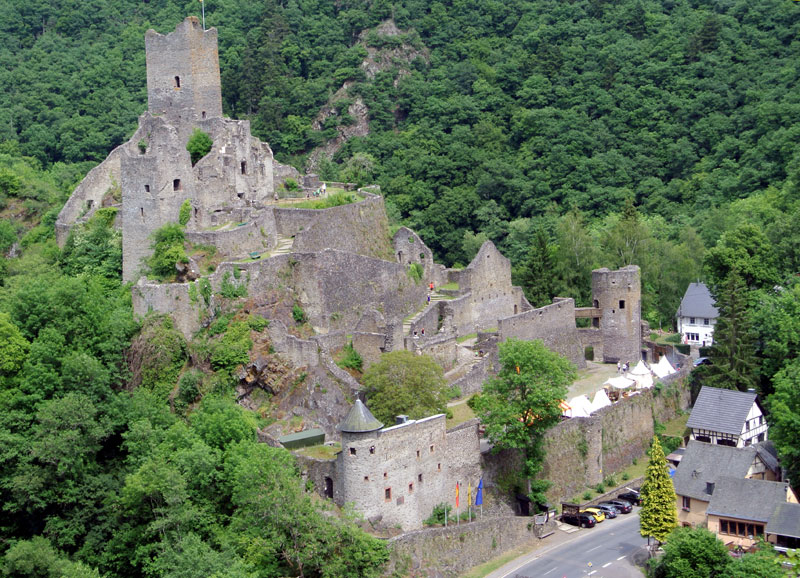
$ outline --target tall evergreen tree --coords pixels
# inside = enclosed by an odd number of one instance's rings
[[[547,236],[543,230],[538,229],[526,260],[520,275],[520,283],[527,299],[534,307],[538,307],[549,304],[555,294],[554,285],[554,270],[551,255],[551,248],[548,242]]]
[[[701,377],[704,385],[718,388],[737,389],[742,392],[757,386],[758,369],[754,353],[754,339],[747,305],[748,291],[742,278],[737,269],[731,269],[721,288],[716,291],[715,299],[720,314],[714,329],[714,342],[710,353],[711,365],[704,366]]]
[[[645,479],[641,489],[642,508],[640,514],[640,532],[643,537],[653,537],[660,543],[664,542],[669,533],[677,527],[676,495],[667,468],[665,457],[657,436],[654,436],[649,453],[650,458],[645,474]]]

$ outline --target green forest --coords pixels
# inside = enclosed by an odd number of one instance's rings
[[[643,270],[643,315],[654,328],[670,329],[687,283],[701,279],[711,285],[723,315],[718,347],[696,382],[759,389],[766,397],[780,453],[791,473],[800,476],[800,390],[800,230],[800,92],[800,4],[787,0],[505,0],[210,0],[204,4],[207,25],[218,28],[224,111],[230,117],[250,120],[254,135],[269,143],[278,159],[302,170],[312,151],[352,121],[346,106],[360,97],[368,108],[370,133],[349,141],[318,169],[323,179],[380,184],[392,222],[414,228],[446,266],[466,266],[484,241],[491,239],[512,262],[514,279],[536,307],[561,294],[588,305],[592,268],[638,264]],[[332,517],[302,484],[290,454],[256,442],[260,417],[233,403],[233,370],[253,344],[240,320],[187,343],[166,319],[134,320],[129,288],[121,285],[121,241],[109,211],[100,211],[59,250],[52,229],[59,210],[85,174],[132,134],[146,103],[144,33],[150,27],[167,34],[187,15],[199,15],[199,2],[164,0],[6,0],[0,4],[0,558],[6,576],[377,576],[388,555],[384,544],[362,531],[351,512]],[[369,77],[360,66],[369,48],[390,49],[403,45],[416,57]],[[346,97],[319,130],[312,129],[317,113],[346,82]],[[373,29],[390,18],[403,33],[384,37]]]

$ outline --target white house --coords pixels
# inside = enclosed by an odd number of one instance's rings
[[[677,328],[683,343],[704,346],[710,346],[713,342],[714,325],[719,314],[708,288],[704,283],[690,283],[687,289],[676,314],[677,320]]]
[[[703,386],[698,396],[686,426],[691,429],[690,439],[709,443],[737,447],[745,447],[755,443],[766,441],[768,434],[768,426],[758,402],[756,393],[714,388]]]

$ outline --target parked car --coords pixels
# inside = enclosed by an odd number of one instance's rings
[[[590,528],[596,526],[596,521],[595,517],[587,513],[579,513],[577,514],[563,514],[561,517],[561,521],[565,523],[586,528]]]
[[[617,508],[621,514],[627,514],[631,513],[632,509],[631,503],[620,499],[616,500],[610,500],[606,502],[603,502],[603,504],[608,504],[613,506]]]
[[[598,523],[605,521],[605,515],[602,510],[594,507],[590,507],[582,510],[581,509],[581,513],[588,513],[594,516]]]
[[[640,495],[638,491],[630,491],[619,494],[616,498],[627,501],[636,506],[641,505],[641,500]]]
[[[598,504],[597,503],[596,507],[601,510],[602,510],[606,517],[610,519],[616,518],[619,513],[620,513],[618,509],[614,506],[606,503]]]

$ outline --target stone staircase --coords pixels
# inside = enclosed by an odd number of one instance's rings
[[[294,241],[294,237],[289,237],[278,235],[277,240],[277,244],[275,248],[270,252],[270,256],[273,256],[290,253],[292,250]]]
[[[420,318],[430,305],[426,305],[419,310],[416,314],[404,321],[403,326],[403,335],[405,336],[409,335],[413,323]],[[431,305],[436,302],[449,299],[449,297],[436,291],[430,293],[431,299]]]

